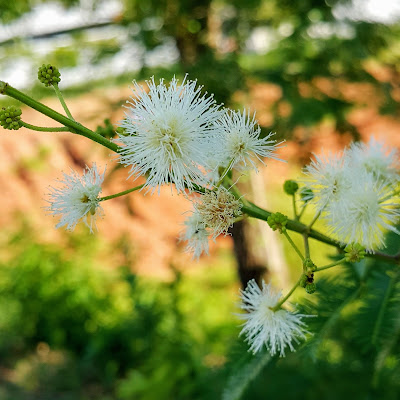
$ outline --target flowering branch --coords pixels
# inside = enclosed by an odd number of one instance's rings
[[[87,128],[82,125],[81,124],[66,117],[54,110],[14,88],[4,81],[0,81],[0,94],[6,95],[20,101],[30,107],[51,118],[69,128],[72,132],[86,137],[117,153],[118,153],[120,149],[119,146]]]
[[[357,262],[367,256],[400,265],[400,252],[394,255],[385,254],[375,250],[385,246],[385,232],[390,231],[400,234],[396,227],[400,220],[399,191],[394,190],[400,181],[396,151],[387,151],[383,145],[372,140],[369,145],[353,144],[342,156],[316,157],[304,170],[307,177],[300,182],[304,185],[299,192],[299,184],[293,180],[284,181],[284,192],[292,197],[294,220],[278,212],[274,213],[259,207],[246,199],[231,180],[232,172],[237,169],[241,174],[250,169],[257,170],[256,161],[263,164],[266,157],[279,159],[273,152],[283,144],[270,139],[274,132],[260,138],[261,130],[255,118],[247,109],[240,112],[225,109],[214,100],[213,96],[203,92],[196,82],[184,78],[182,84],[175,77],[167,86],[162,78],[158,85],[152,77],[146,88],[134,81],[135,94],[118,133],[120,146],[85,127],[74,120],[59,90],[60,73],[56,67],[49,64],[39,68],[38,79],[46,86],[53,86],[67,117],[33,99],[0,80],[0,94],[8,95],[64,125],[59,128],[38,127],[21,121],[21,109],[12,106],[0,109],[0,125],[6,129],[16,130],[23,126],[38,131],[69,131],[86,137],[117,153],[119,163],[130,167],[129,177],[146,176],[146,183],[112,195],[100,197],[105,173],[98,170],[96,164],[86,168],[82,176],[73,171],[61,181],[62,187],[50,189],[47,211],[61,220],[56,227],[64,226],[71,231],[81,220],[93,231],[96,226],[96,218],[103,215],[101,202],[122,196],[144,188],[153,193],[163,185],[173,185],[178,193],[184,193],[193,203],[192,213],[185,221],[186,231],[183,237],[188,243],[186,248],[197,257],[209,251],[209,239],[215,240],[221,234],[226,235],[233,224],[243,218],[252,217],[267,222],[270,227],[285,236],[302,261],[301,277],[284,297],[263,281],[260,286],[252,279],[241,293],[244,325],[242,331],[254,353],[265,347],[274,355],[284,356],[286,348],[295,351],[293,344],[306,337],[306,325],[302,319],[310,316],[287,311],[282,306],[300,285],[310,295],[317,290],[314,274],[346,262]],[[340,260],[318,268],[310,257],[309,237],[336,248],[344,255]],[[308,225],[299,221],[309,203],[315,207],[315,215]],[[327,236],[313,229],[314,224],[321,215],[332,236]],[[304,254],[299,250],[287,231],[299,232],[304,242]],[[303,204],[299,213],[297,208],[296,199],[299,195]],[[384,316],[382,311],[379,317],[375,338]],[[390,301],[388,293],[384,305]]]

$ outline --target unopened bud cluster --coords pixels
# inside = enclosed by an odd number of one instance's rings
[[[22,112],[21,109],[14,106],[11,106],[7,107],[3,107],[0,111],[0,124],[3,128],[11,130],[18,130],[22,125],[21,116]]]
[[[273,213],[267,218],[267,222],[269,226],[270,226],[272,230],[279,230],[281,234],[282,233],[286,231],[286,225],[288,221],[288,217],[283,214],[279,212],[275,212],[277,213]]]
[[[61,79],[59,70],[56,67],[49,64],[44,64],[39,68],[38,73],[38,77],[39,81],[43,83],[46,87],[59,83]]]
[[[304,288],[308,294],[313,294],[316,290],[316,285],[314,282],[314,272],[317,268],[310,258],[306,258],[303,263],[303,268],[304,272],[300,279],[300,286]]]

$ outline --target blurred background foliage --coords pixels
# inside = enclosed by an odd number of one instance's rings
[[[319,317],[310,319],[310,327],[318,331],[307,346],[283,359],[270,360],[265,354],[255,357],[246,353],[247,347],[238,336],[238,321],[233,314],[238,284],[231,254],[221,252],[214,264],[188,275],[173,267],[174,278],[170,283],[137,276],[131,258],[112,269],[94,260],[102,241],[79,233],[67,234],[64,245],[37,244],[32,229],[23,227],[1,242],[3,249],[0,259],[0,400],[94,399],[98,400],[207,399],[262,399],[278,395],[282,399],[336,399],[340,397],[358,399],[398,399],[400,394],[399,381],[400,293],[399,274],[394,266],[371,261],[336,269],[318,281],[318,292],[313,298],[298,299],[308,313],[318,308]],[[261,124],[264,132],[277,131],[280,137],[305,142],[313,138],[315,126],[328,121],[337,133],[360,137],[359,128],[347,117],[352,110],[367,107],[373,102],[379,113],[398,117],[400,97],[400,25],[398,19],[388,19],[383,23],[367,15],[358,1],[335,0],[317,1],[263,0],[204,0],[193,2],[187,0],[61,1],[0,0],[0,76],[14,86],[28,90],[37,98],[49,93],[35,82],[36,68],[43,63],[54,63],[60,68],[63,80],[60,85],[67,97],[76,96],[98,87],[127,85],[132,79],[183,77],[186,72],[216,96],[217,101],[239,108],[249,105],[249,92],[256,84],[268,84],[266,91],[273,91],[272,118]],[[359,85],[349,95],[344,88],[354,83],[368,85],[370,95],[358,94]],[[107,119],[99,131],[109,136],[113,133],[111,122]],[[392,236],[389,252],[399,249],[399,240]],[[111,252],[124,254],[122,243],[114,243]],[[325,246],[314,246],[319,258],[327,252]],[[289,268],[296,269],[296,263],[288,253]],[[274,202],[281,206],[281,194],[276,194]],[[300,139],[295,135],[300,127],[305,134]],[[300,153],[294,161],[303,162]]]

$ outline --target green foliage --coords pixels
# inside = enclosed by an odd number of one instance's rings
[[[217,57],[212,51],[207,51],[202,54],[194,65],[186,68],[192,79],[196,78],[199,82],[209,92],[214,94],[214,97],[218,103],[230,103],[233,94],[238,90],[242,89],[245,85],[245,76],[241,68],[240,68],[234,55],[229,55],[222,57]]]
[[[235,369],[233,373],[229,378],[227,385],[223,393],[222,400],[240,400],[248,386],[260,373],[265,366],[271,361],[272,357],[265,349],[264,351],[252,356],[247,355],[246,357],[235,364]]]
[[[221,341],[237,334],[232,316],[229,312],[219,313],[222,309],[230,310],[231,300],[226,295],[226,285],[233,281],[233,274],[213,274],[192,282],[176,271],[175,279],[169,283],[144,280],[132,274],[128,267],[111,270],[93,266],[92,261],[101,248],[100,243],[90,237],[72,234],[70,238],[70,250],[54,245],[35,244],[29,236],[15,235],[6,246],[14,254],[10,260],[0,263],[0,366],[15,370],[16,386],[0,392],[0,398],[21,399],[34,392],[46,399],[58,398],[59,390],[67,393],[65,399],[75,399],[80,389],[86,398],[107,399],[106,393],[112,393],[119,399],[187,399],[202,391],[200,382],[208,372],[203,357],[219,360],[229,344]],[[93,384],[98,395],[90,394]],[[216,310],[213,298],[220,303]]]

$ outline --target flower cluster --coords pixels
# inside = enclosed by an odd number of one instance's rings
[[[162,78],[157,85],[154,78],[147,82],[147,88],[134,81],[134,93],[119,128],[117,141],[120,146],[118,162],[130,168],[129,176],[137,177],[142,175],[146,176],[145,190],[152,193],[165,184],[173,184],[178,192],[192,192],[202,188],[207,191],[201,195],[201,200],[194,200],[194,213],[185,223],[187,230],[183,237],[188,241],[187,250],[193,250],[195,257],[208,250],[208,238],[211,234],[214,240],[221,233],[226,234],[229,227],[240,214],[240,203],[221,184],[226,173],[235,168],[241,170],[251,168],[257,169],[255,160],[263,161],[263,157],[277,158],[273,151],[282,144],[271,140],[272,133],[262,138],[254,115],[250,116],[249,111],[237,112],[218,106],[212,96],[202,92],[202,87],[184,77],[182,84],[174,77],[168,85]],[[65,175],[65,187],[52,191],[49,210],[55,215],[61,215],[61,221],[57,226],[65,226],[69,229],[73,229],[78,221],[87,217],[88,211],[97,209],[98,204],[94,200],[100,191],[102,179],[95,169],[97,178],[91,181],[95,195],[84,207],[73,192],[81,192],[90,186],[85,174],[83,178],[84,185],[74,172],[71,176]],[[93,217],[89,217],[91,231]]]
[[[237,315],[244,321],[243,328],[240,334],[244,334],[252,352],[257,353],[265,346],[273,357],[277,352],[281,357],[285,355],[285,350],[287,347],[294,352],[293,342],[299,343],[299,339],[304,339],[307,332],[305,323],[301,319],[307,315],[293,313],[281,308],[275,309],[281,297],[281,292],[274,290],[270,284],[266,284],[262,280],[262,289],[258,286],[255,280],[251,280],[244,291],[241,291],[241,301],[240,308],[247,312]]]
[[[135,93],[137,97],[132,99],[126,113],[126,118],[120,123],[126,133],[118,135],[121,145],[120,162],[130,167],[130,176],[147,175],[146,187],[152,191],[164,184],[173,183],[178,192],[194,188],[198,185],[204,186],[216,183],[219,178],[218,171],[220,167],[237,168],[256,167],[254,158],[262,161],[262,157],[274,157],[273,152],[280,145],[271,140],[272,133],[264,138],[260,138],[260,129],[254,116],[250,117],[247,111],[239,112],[223,109],[221,105],[217,105],[212,95],[202,94],[202,87],[198,86],[196,81],[190,81],[185,78],[180,85],[175,77],[168,85],[161,79],[158,86],[153,79],[147,82],[148,89],[134,81]]]
[[[317,212],[321,212],[331,233],[342,243],[359,243],[371,252],[384,246],[384,234],[389,230],[399,233],[395,227],[400,217],[399,199],[396,195],[400,178],[398,167],[398,155],[395,150],[388,150],[383,143],[377,141],[372,138],[368,144],[362,143],[354,143],[340,155],[329,155],[324,158],[316,156],[314,160],[305,169],[306,178],[304,183],[313,193],[312,203],[316,206]]]

